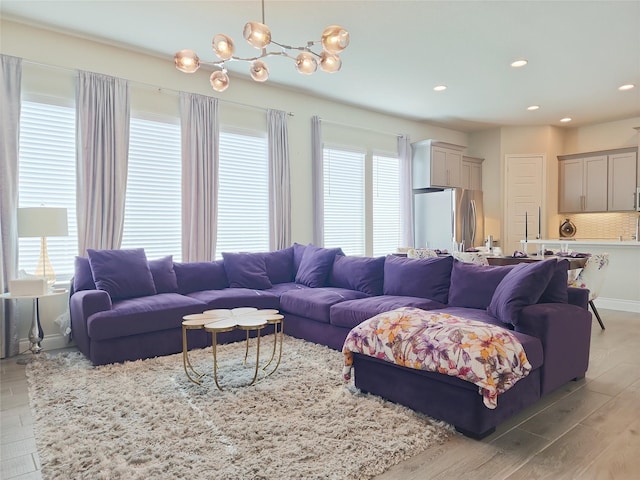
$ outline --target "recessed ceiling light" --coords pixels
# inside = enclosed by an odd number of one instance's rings
[[[572,118],[570,117],[565,117],[561,119],[560,118],[560,122],[566,123],[572,121]]]
[[[541,107],[537,105],[532,105],[526,108],[528,109],[526,110],[533,111],[537,110]]]
[[[634,88],[636,86],[633,84],[626,84],[619,87],[618,86],[618,90],[623,91],[630,90]]]
[[[510,65],[515,68],[520,67],[527,65],[528,61],[524,59],[520,59],[511,63]]]
[[[447,89],[447,86],[445,85],[438,85],[433,88],[434,91],[443,91]]]

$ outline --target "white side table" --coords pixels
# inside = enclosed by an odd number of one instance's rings
[[[39,299],[47,297],[56,296],[68,293],[68,290],[64,289],[59,289],[42,294],[34,295],[13,295],[10,293],[5,293],[0,295],[0,299],[9,300],[31,299],[33,302],[33,312],[32,321],[29,333],[29,340],[31,344],[29,350],[34,354],[38,354],[42,349],[40,345],[43,338],[43,331],[40,323],[39,308]]]

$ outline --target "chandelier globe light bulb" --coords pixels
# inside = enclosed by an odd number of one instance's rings
[[[193,73],[199,69],[200,63],[199,57],[197,55],[194,51],[187,49],[183,49],[176,53],[174,57],[174,62],[177,69],[185,73]]]
[[[264,82],[268,80],[269,76],[269,71],[268,67],[266,63],[260,60],[256,60],[251,63],[250,72],[251,78],[255,81],[260,82]]]
[[[321,41],[324,50],[332,54],[336,54],[341,52],[349,45],[350,39],[349,33],[342,26],[332,25],[325,28],[322,34]]]
[[[223,92],[228,88],[229,84],[229,79],[226,70],[219,70],[212,73],[210,77],[210,82],[213,89],[218,92]]]
[[[212,46],[213,50],[217,57],[223,60],[229,60],[233,56],[235,49],[234,43],[232,39],[228,36],[224,34],[216,34],[213,38],[212,42]]]
[[[243,32],[243,36],[249,44],[258,49],[262,49],[271,43],[271,33],[268,26],[259,22],[248,22],[245,26]]]
[[[319,62],[321,70],[328,73],[334,73],[340,70],[342,65],[342,62],[338,54],[331,54],[325,51],[323,51],[320,56],[320,62]]]
[[[298,72],[304,75],[310,75],[314,73],[317,69],[317,62],[313,54],[309,52],[302,52],[297,56],[296,61],[296,68]]]

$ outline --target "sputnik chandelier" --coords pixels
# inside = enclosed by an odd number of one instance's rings
[[[325,28],[319,41],[308,41],[306,46],[295,47],[272,41],[270,29],[264,22],[264,0],[262,0],[262,23],[254,21],[248,22],[244,27],[243,35],[249,44],[262,51],[259,56],[245,58],[234,56],[235,48],[233,40],[225,34],[217,34],[213,37],[212,44],[213,51],[220,60],[213,62],[202,62],[193,50],[185,49],[176,53],[174,59],[177,70],[187,73],[194,73],[202,64],[220,68],[212,73],[210,77],[211,86],[215,91],[222,92],[229,87],[229,78],[227,74],[226,61],[238,61],[251,62],[249,71],[252,79],[258,82],[265,82],[269,77],[269,67],[262,59],[272,56],[283,56],[294,60],[297,71],[305,76],[316,72],[319,63],[321,70],[332,74],[340,70],[342,63],[339,53],[343,51],[349,44],[350,39],[349,34],[343,27],[333,25]],[[312,50],[313,45],[322,44],[322,53],[317,53]],[[268,45],[276,45],[280,50],[267,51]],[[295,51],[300,51],[296,56],[291,54]]]

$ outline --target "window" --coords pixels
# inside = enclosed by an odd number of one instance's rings
[[[324,201],[324,246],[329,247],[339,247],[348,255],[365,255],[365,216],[364,178],[365,152],[324,147],[323,152]]]
[[[216,257],[221,258],[221,252],[257,252],[269,250],[269,191],[268,152],[266,136],[261,135],[232,132],[220,132],[219,149],[218,231],[217,238]]]
[[[19,207],[29,207],[46,206],[67,208],[68,224],[68,237],[47,237],[48,254],[58,281],[68,280],[72,277],[74,268],[74,256],[78,253],[76,216],[75,117],[75,108],[23,100],[21,107],[19,156]],[[20,238],[19,243],[19,269],[31,273],[35,272],[40,252],[40,238]]]
[[[373,213],[373,256],[383,256],[396,251],[400,243],[400,193],[399,162],[397,157],[373,155],[373,199],[372,203]]]
[[[180,125],[136,118],[130,118],[130,138],[128,172],[122,248],[144,248],[148,259],[153,259],[172,254],[175,261],[180,261],[181,257],[181,140]]]

